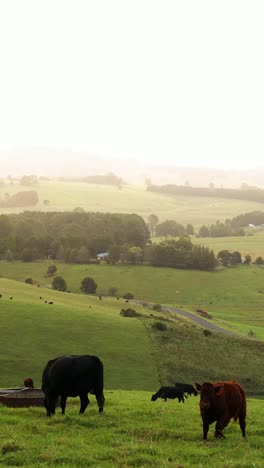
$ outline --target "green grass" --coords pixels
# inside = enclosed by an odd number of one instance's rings
[[[62,211],[71,210],[77,207],[81,207],[87,211],[93,211],[125,213],[136,213],[142,216],[146,221],[150,214],[155,213],[159,218],[161,222],[167,219],[173,219],[182,224],[191,223],[198,228],[201,224],[209,224],[214,223],[218,220],[223,221],[228,218],[250,211],[259,210],[263,210],[264,206],[260,203],[218,198],[192,197],[182,196],[174,197],[165,195],[161,195],[153,192],[147,192],[144,186],[125,185],[122,192],[115,187],[71,182],[61,182],[52,181],[48,182],[40,182],[37,186],[25,187],[18,185],[10,185],[0,188],[0,196],[4,196],[7,191],[10,195],[19,191],[32,189],[37,190],[39,198],[39,204],[30,209],[45,211]],[[24,211],[24,208],[16,208],[12,209],[6,209],[1,211],[8,213]],[[47,206],[42,203],[46,199],[50,199],[50,205]]]
[[[53,357],[65,354],[96,354],[101,357],[105,365],[105,384],[107,389],[155,390],[159,384],[173,383],[177,380],[191,382],[197,380],[238,379],[250,393],[263,393],[264,375],[259,370],[263,364],[264,342],[214,333],[206,337],[202,329],[172,313],[155,312],[136,305],[135,309],[143,315],[139,318],[128,318],[120,316],[120,308],[128,305],[123,300],[109,299],[105,298],[101,301],[96,297],[58,292],[44,289],[10,280],[0,279],[1,300],[0,323],[1,334],[0,385],[4,387],[21,385],[25,377],[32,377],[36,385],[40,385],[42,371],[47,361]],[[167,327],[167,331],[161,331],[154,327],[155,323],[162,320]],[[55,302],[51,305],[44,303],[44,299]]]
[[[220,326],[231,329],[245,335],[252,329],[256,334],[258,339],[264,339],[264,317],[263,313],[264,301],[264,268],[255,266],[245,266],[223,269],[212,273],[208,272],[183,270],[164,268],[156,268],[145,266],[122,265],[118,266],[100,265],[74,265],[61,263],[56,263],[58,267],[58,273],[66,279],[69,289],[74,292],[79,292],[82,279],[86,276],[92,276],[98,284],[97,294],[108,294],[109,287],[117,287],[120,295],[129,292],[135,293],[135,298],[162,304],[175,305],[195,313],[197,309],[203,309],[212,314],[214,322]],[[45,276],[49,262],[24,263],[20,262],[2,262],[0,264],[0,275],[13,279],[23,281],[30,276],[44,286],[51,284],[51,279]]]
[[[190,397],[183,405],[174,400],[165,403],[159,400],[155,402],[150,402],[151,392],[106,391],[105,412],[99,415],[93,396],[91,404],[84,415],[78,415],[78,402],[69,403],[66,409],[66,417],[58,413],[54,418],[47,418],[43,408],[11,409],[0,406],[0,422],[1,426],[0,445],[0,466],[24,466],[31,468],[40,466],[59,467],[94,467],[98,468],[119,467],[123,468],[134,467],[172,467],[187,467],[212,468],[263,467],[263,432],[264,410],[263,401],[256,399],[248,399],[247,438],[243,440],[238,423],[231,422],[225,430],[226,440],[213,439],[213,427],[211,425],[207,443],[202,442],[202,429],[198,406],[198,397]]]
[[[259,256],[264,257],[264,231],[260,231],[251,236],[245,236],[213,238],[192,238],[192,243],[197,244],[204,245],[214,250],[215,254],[216,254],[222,250],[239,251],[243,256],[247,255],[251,255],[253,261]]]
[[[141,321],[127,319],[120,316],[120,310],[123,306],[124,300],[117,305],[116,300],[106,299],[102,301],[90,296],[70,294],[46,290],[17,282],[0,279],[0,287],[2,295],[0,313],[1,347],[0,365],[1,369],[0,378],[0,386],[19,386],[29,374],[40,385],[42,371],[47,361],[53,357],[65,354],[96,354],[101,357],[106,367],[105,379],[107,388],[142,389],[150,389],[156,386],[158,382],[157,368],[153,359],[150,340]],[[44,304],[44,300],[55,301],[53,305]],[[43,295],[43,300],[38,299]],[[8,299],[12,296],[13,300]]]

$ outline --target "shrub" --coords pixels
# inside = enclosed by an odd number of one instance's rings
[[[57,271],[57,269],[56,265],[52,264],[53,265],[49,265],[47,271],[47,275],[51,276],[52,275]]]
[[[208,313],[208,312],[201,309],[196,309],[196,312],[203,317],[208,319],[212,319],[212,315]]]
[[[116,287],[110,287],[108,291],[109,295],[112,296],[116,296],[118,292],[118,288]]]
[[[167,331],[168,329],[167,325],[165,323],[161,322],[157,321],[159,322],[155,322],[152,326],[152,328],[153,328],[159,331]]]
[[[152,309],[156,311],[162,311],[162,306],[159,304],[153,304]]]
[[[256,338],[256,333],[252,330],[251,329],[248,333],[248,337],[251,338]]]
[[[80,290],[85,293],[88,294],[93,294],[95,293],[97,288],[97,284],[94,280],[94,279],[90,277],[87,277],[82,280]]]
[[[204,336],[208,336],[212,335],[212,332],[208,329],[204,329],[203,332]]]
[[[33,284],[33,279],[29,277],[30,278],[26,278],[25,281],[25,283],[29,284]]]
[[[122,316],[131,318],[140,316],[142,314],[140,314],[133,309],[132,308],[129,308],[125,309],[121,309],[120,314]]]
[[[134,299],[134,294],[133,294],[129,292],[128,292],[124,294],[123,297],[125,299],[129,299],[127,300],[131,299]]]
[[[67,284],[63,277],[59,276],[57,276],[53,278],[52,285],[53,289],[60,291],[61,291],[65,292],[67,289]]]

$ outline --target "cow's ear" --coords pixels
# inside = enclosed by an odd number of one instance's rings
[[[219,396],[223,394],[223,385],[218,385],[214,387],[215,389],[216,396]]]
[[[197,391],[200,391],[201,387],[202,386],[198,383],[195,383],[195,389],[196,387]]]

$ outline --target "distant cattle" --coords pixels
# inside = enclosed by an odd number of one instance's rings
[[[34,388],[34,384],[32,378],[26,378],[24,381],[24,386],[28,388]]]
[[[48,304],[53,304],[53,301],[49,301],[51,302],[48,302]]]
[[[12,298],[14,297],[10,297],[10,300],[14,299]]]
[[[240,385],[235,381],[222,381],[218,382],[212,383],[195,384],[198,391],[200,391],[200,411],[203,422],[203,439],[207,440],[207,434],[209,429],[209,425],[216,421],[215,432],[214,437],[224,437],[222,431],[229,423],[232,418],[236,421],[238,418],[243,437],[245,437],[245,430],[246,424],[245,420],[246,416],[246,399],[244,391]]]
[[[178,399],[178,401],[181,402],[181,400],[184,404],[184,396],[185,396],[183,391],[184,390],[178,389],[175,387],[167,386],[163,386],[165,387],[161,387],[156,394],[152,395],[151,400],[151,401],[155,401],[159,398],[163,398],[166,402],[168,398],[171,399],[179,398]]]
[[[40,300],[42,300],[42,296],[40,296]]]
[[[100,296],[98,296],[99,300],[102,300],[102,297]]]
[[[182,390],[183,390],[183,392],[189,395],[193,395],[197,396],[198,392],[197,391],[194,387],[193,385],[189,384],[176,382],[175,385],[176,388]]]
[[[2,298],[2,294],[0,294],[0,298]]]
[[[104,387],[103,364],[97,356],[84,355],[80,356],[70,355],[56,358],[48,362],[42,374],[42,389],[45,395],[44,404],[47,411],[47,416],[51,416],[51,414],[55,414],[55,410],[59,395],[61,398],[60,402],[62,414],[65,414],[67,397],[74,397],[79,396],[81,404],[79,412],[83,414],[89,403],[88,393],[95,394],[99,409],[99,413],[103,411],[104,403],[103,385]]]

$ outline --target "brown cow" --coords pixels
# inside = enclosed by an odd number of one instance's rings
[[[195,384],[196,388],[200,393],[200,411],[203,422],[203,439],[206,440],[209,427],[209,425],[216,421],[215,432],[214,436],[222,438],[223,437],[222,430],[228,425],[231,418],[235,420],[239,419],[239,422],[243,437],[245,437],[245,430],[246,424],[245,420],[246,416],[246,399],[244,391],[240,385],[235,381],[222,381],[213,383]]]

